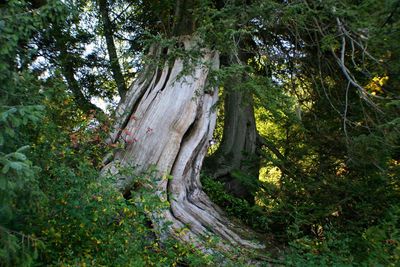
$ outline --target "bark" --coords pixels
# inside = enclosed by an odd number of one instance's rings
[[[206,159],[205,168],[209,175],[223,182],[227,191],[240,198],[246,199],[249,203],[254,204],[254,197],[257,190],[259,189],[258,182],[260,163],[258,136],[255,120],[254,111],[253,94],[245,88],[240,88],[249,78],[247,73],[241,72],[228,78],[224,85],[225,94],[224,105],[224,123],[223,136],[219,148],[210,158]],[[256,51],[256,45],[250,35],[244,35],[236,41],[236,48],[232,51],[230,55],[225,57],[223,62],[227,65],[233,64],[238,65],[245,65],[255,54],[251,51]]]
[[[210,69],[208,63],[212,63],[213,68],[218,68],[219,64],[218,53],[203,49],[201,61],[192,63],[189,73],[181,71],[185,68],[182,58],[175,59],[173,66],[166,64],[163,69],[149,67],[143,71],[128,92],[126,99],[117,109],[118,120],[111,136],[110,142],[127,141],[124,149],[115,154],[114,158],[104,167],[103,172],[109,171],[117,176],[116,185],[122,191],[129,189],[132,182],[131,178],[117,175],[119,165],[135,165],[138,172],[145,171],[151,166],[155,166],[160,176],[172,175],[173,179],[162,179],[157,185],[157,194],[164,200],[169,200],[170,208],[162,212],[161,219],[173,223],[168,233],[181,240],[202,245],[201,238],[215,233],[224,240],[247,247],[258,248],[263,246],[243,238],[238,234],[239,229],[227,220],[220,208],[213,204],[203,191],[199,178],[200,171],[215,124],[216,118],[216,112],[214,108],[218,97],[217,88],[205,90]],[[186,51],[192,49],[196,43],[192,37],[180,37]],[[164,223],[153,220],[159,228]],[[160,53],[153,48],[152,54]],[[187,228],[184,234],[179,230]]]
[[[220,146],[213,156],[206,160],[206,171],[213,177],[224,182],[226,190],[236,196],[245,199],[251,203],[254,203],[254,194],[257,188],[259,169],[257,150],[257,134],[253,106],[252,94],[248,92],[243,92],[235,90],[231,90],[227,92],[224,104],[224,126],[223,137]],[[232,82],[237,80],[233,78]]]
[[[176,0],[175,7],[175,16],[174,14],[175,21],[173,27],[173,33],[175,36],[184,35],[189,35],[193,33],[195,29],[195,22],[192,13],[197,1],[199,0]]]
[[[104,34],[106,41],[107,49],[113,77],[116,83],[119,95],[121,98],[123,100],[127,91],[126,85],[124,79],[118,59],[118,57],[114,41],[113,33],[112,24],[109,17],[109,10],[107,0],[98,0],[99,10],[100,10],[103,27]]]

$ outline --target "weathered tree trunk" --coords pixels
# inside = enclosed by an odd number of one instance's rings
[[[172,222],[170,233],[177,238],[194,243],[199,242],[199,236],[207,236],[213,233],[232,243],[250,247],[260,247],[260,245],[241,238],[234,225],[227,220],[220,209],[212,203],[202,189],[199,177],[201,167],[215,126],[216,114],[214,107],[218,97],[217,88],[205,90],[210,69],[210,62],[214,69],[219,67],[219,55],[215,52],[203,50],[202,57],[199,62],[191,62],[191,67],[189,73],[181,71],[185,68],[183,59],[177,58],[171,66],[167,62],[162,70],[157,67],[152,71],[150,67],[142,73],[127,93],[125,101],[118,107],[117,114],[118,118],[115,129],[111,137],[112,142],[125,141],[125,148],[116,154],[113,160],[107,164],[103,171],[109,170],[113,173],[117,173],[119,164],[124,165],[135,165],[138,172],[147,170],[152,165],[158,170],[159,174],[164,176],[171,175],[172,179],[164,179],[158,183],[157,194],[170,203],[170,208],[162,213],[163,220]],[[129,189],[131,181],[130,177],[120,177],[116,182],[118,188],[123,191]],[[191,49],[197,44],[192,37],[181,37],[181,41],[186,51]],[[184,235],[175,233],[183,228],[188,228]]]

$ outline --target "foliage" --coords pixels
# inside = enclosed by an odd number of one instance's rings
[[[399,212],[400,164],[399,78],[400,68],[398,39],[399,23],[399,4],[396,0],[374,1],[198,1],[191,11],[197,26],[195,34],[199,39],[200,47],[212,47],[220,52],[222,61],[245,55],[246,61],[223,65],[219,70],[211,72],[209,86],[220,86],[231,76],[246,74],[247,79],[234,89],[253,93],[258,133],[266,141],[258,145],[262,161],[257,163],[265,174],[258,186],[255,205],[226,193],[223,184],[204,176],[202,182],[207,194],[232,217],[236,217],[263,235],[272,235],[283,252],[280,256],[288,266],[397,266],[400,260]],[[93,97],[114,98],[116,90],[102,42],[95,3],[84,1],[51,1],[39,7],[34,6],[32,1],[8,1],[0,6],[0,266],[60,265],[71,266],[141,266],[212,265],[213,261],[234,265],[225,257],[233,255],[204,255],[198,248],[172,240],[159,240],[149,220],[149,211],[166,209],[167,204],[159,201],[148,189],[155,181],[154,173],[138,175],[130,168],[120,171],[135,176],[135,189],[128,200],[112,188],[113,177],[98,178],[104,154],[112,150],[105,142],[111,124],[89,100]],[[202,51],[183,51],[173,31],[175,1],[140,1],[135,4],[120,0],[110,2],[112,24],[126,80],[134,79],[134,73],[145,65],[159,66],[178,57],[195,62]],[[153,43],[158,43],[160,50],[170,51],[162,59],[138,56]]]
[[[27,48],[26,44],[35,30],[43,25],[48,15],[57,9],[57,5],[50,5],[43,9],[39,15],[34,10],[30,12],[27,4],[22,1],[9,1],[6,7],[2,8],[0,12],[0,91],[2,96],[0,100],[0,166],[1,170],[0,179],[0,198],[1,202],[0,217],[0,261],[3,266],[25,266],[30,265],[37,255],[42,243],[29,229],[32,223],[28,218],[34,217],[41,213],[43,194],[38,183],[37,176],[40,169],[34,161],[31,152],[38,128],[45,113],[45,108],[40,101],[43,97],[39,94],[40,86],[34,74],[26,66],[30,60],[31,50]]]
[[[265,184],[261,184],[256,201],[262,210],[252,211],[252,207],[226,193],[222,184],[205,179],[203,183],[208,194],[231,215],[235,216],[248,223],[253,216],[263,217],[266,222],[264,229],[272,230],[277,238],[288,243],[290,248],[285,257],[288,264],[298,266],[328,265],[341,266],[361,264],[374,265],[397,265],[396,241],[380,230],[387,225],[387,211],[396,207],[399,198],[398,185],[398,110],[393,109],[399,92],[397,84],[398,66],[392,59],[398,48],[391,46],[396,42],[389,37],[399,26],[394,12],[397,8],[392,1],[386,1],[384,6],[378,7],[376,1],[360,1],[356,5],[349,2],[286,1],[287,5],[277,6],[272,16],[283,23],[270,24],[274,19],[254,21],[258,29],[251,33],[256,40],[258,49],[250,48],[255,55],[246,65],[250,78],[242,85],[236,86],[242,90],[251,90],[256,96],[256,114],[258,131],[266,141],[262,147]],[[341,51],[348,68],[356,81],[363,85],[375,104],[360,100],[361,91],[357,91],[342,74],[338,61]],[[386,49],[383,53],[374,43],[384,39]],[[337,24],[338,20],[345,24],[346,30],[341,36]],[[367,58],[361,56],[367,44],[371,53]],[[236,32],[238,39],[245,38],[246,34]],[[224,46],[230,52],[235,52],[235,48]],[[377,233],[373,243],[370,232]],[[389,18],[390,25],[384,22]],[[388,78],[387,73],[395,74]]]
[[[217,204],[224,208],[224,209],[230,216],[238,218],[245,223],[253,227],[258,230],[262,230],[264,231],[268,230],[268,225],[269,221],[267,217],[263,214],[262,210],[257,206],[253,206],[249,204],[246,200],[235,197],[226,192],[224,188],[224,184],[209,177],[203,175],[202,180],[203,188],[209,197]]]
[[[36,123],[42,114],[43,106],[27,106],[18,108],[14,107],[4,110],[1,114],[1,129],[2,142],[1,146],[4,152],[0,152],[0,164],[1,168],[0,181],[0,200],[1,204],[0,215],[0,261],[5,263],[7,266],[18,265],[26,265],[30,264],[37,254],[37,249],[42,243],[32,235],[24,233],[23,230],[29,222],[25,220],[23,214],[35,214],[40,210],[40,206],[43,196],[36,179],[39,168],[28,159],[27,154],[29,147],[28,145],[18,147],[19,144],[13,140],[17,135],[15,131]]]
[[[4,266],[27,265],[59,265],[74,266],[78,265],[101,266],[140,266],[188,264],[204,266],[210,264],[212,260],[210,256],[204,255],[195,247],[183,245],[174,240],[166,240],[162,244],[156,237],[155,229],[151,228],[148,216],[150,210],[160,210],[166,207],[145,185],[131,194],[132,198],[127,200],[112,187],[113,177],[99,179],[99,170],[102,156],[105,152],[103,129],[99,134],[100,125],[93,124],[94,116],[83,115],[76,107],[70,95],[66,94],[60,83],[53,81],[57,87],[46,93],[41,106],[33,108],[29,107],[23,110],[23,114],[37,123],[35,125],[29,120],[24,123],[18,110],[7,110],[2,113],[3,125],[10,127],[13,122],[12,130],[19,130],[14,126],[19,123],[20,127],[32,125],[34,145],[29,153],[30,161],[26,159],[27,146],[8,154],[1,154],[2,170],[2,206],[1,215],[2,247],[1,261]],[[155,182],[154,173],[134,178],[135,184],[149,185]],[[4,132],[6,143],[11,145],[10,129]],[[127,175],[133,175],[133,169],[120,170]],[[46,124],[38,124],[34,114]],[[39,167],[34,167],[33,162]]]
[[[76,265],[103,266],[146,266],[173,265],[189,261],[194,261],[198,264],[207,264],[209,259],[197,253],[194,248],[181,245],[175,241],[171,240],[161,244],[156,237],[156,230],[149,227],[148,212],[165,208],[165,203],[161,203],[150,191],[146,193],[148,187],[144,187],[133,193],[132,198],[127,200],[111,186],[113,177],[104,178],[99,181],[98,172],[93,167],[81,164],[78,168],[73,169],[67,166],[51,166],[47,175],[48,179],[45,184],[50,186],[52,190],[49,195],[48,217],[40,225],[41,237],[45,245],[44,249],[41,254],[40,264],[76,266]],[[134,178],[135,183],[151,184],[154,176],[150,175]],[[132,170],[120,170],[124,173],[132,175]],[[72,189],[67,191],[63,190],[66,186]]]

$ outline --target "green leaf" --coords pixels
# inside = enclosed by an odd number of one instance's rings
[[[14,158],[22,161],[24,161],[28,158],[23,154],[18,152],[14,152],[16,153],[13,153]]]
[[[25,151],[31,147],[28,145],[24,145],[26,146],[23,146],[16,150],[18,151],[15,152],[20,152],[20,153],[24,151]]]
[[[45,110],[45,106],[43,105],[36,105],[36,109],[40,111],[41,111]]]
[[[2,121],[6,121],[7,118],[9,114],[8,111],[4,111],[6,112],[2,112],[0,115],[1,122]]]
[[[7,163],[2,169],[2,173],[5,174],[9,171],[10,167],[9,163],[8,165]]]
[[[1,190],[5,190],[6,189],[7,181],[6,179],[2,178],[0,178],[0,188]]]
[[[27,118],[33,122],[37,122],[39,119],[37,116],[33,115],[29,115],[26,117],[29,117]]]
[[[14,162],[16,161],[12,162],[11,162],[8,164],[10,168],[14,169],[14,170],[18,171],[22,170],[24,165],[20,162]]]
[[[10,136],[13,137],[15,136],[15,132],[12,128],[6,127],[5,129],[5,133]]]
[[[18,127],[20,126],[21,122],[22,121],[18,118],[14,116],[12,116],[11,119],[12,125],[17,128]]]

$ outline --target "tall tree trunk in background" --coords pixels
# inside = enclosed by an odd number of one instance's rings
[[[209,73],[209,62],[215,68],[219,68],[219,58],[218,53],[203,49],[203,54],[200,62],[192,62],[192,67],[190,73],[181,74],[184,67],[183,59],[177,58],[172,65],[166,63],[164,68],[152,70],[148,68],[143,71],[128,92],[125,101],[119,105],[117,112],[118,120],[111,138],[113,142],[125,140],[125,148],[115,155],[114,159],[104,168],[104,172],[108,170],[116,174],[119,165],[135,165],[137,171],[145,171],[151,166],[155,166],[159,174],[164,176],[171,175],[172,179],[164,179],[158,183],[157,194],[170,203],[170,208],[161,215],[164,221],[172,222],[170,234],[184,241],[197,242],[200,236],[206,236],[212,233],[219,235],[222,239],[248,247],[258,247],[261,246],[244,239],[238,234],[239,229],[225,218],[221,210],[215,205],[210,200],[202,190],[199,175],[209,142],[212,138],[216,117],[216,112],[213,107],[218,99],[217,87],[210,91],[205,89]],[[132,182],[130,178],[121,176],[116,182],[118,188],[123,191],[128,190]],[[196,45],[194,37],[186,36],[179,39],[187,51]],[[189,229],[184,235],[176,233],[183,228]],[[154,55],[161,51],[153,51]]]
[[[224,104],[224,121],[223,136],[219,147],[217,151],[205,161],[205,167],[207,174],[214,178],[223,182],[227,191],[238,197],[245,199],[250,203],[254,203],[254,196],[258,188],[259,164],[257,149],[259,145],[258,134],[256,127],[254,112],[253,94],[245,88],[240,88],[246,81],[249,77],[244,73],[240,73],[230,77],[225,81],[224,88],[225,95]],[[226,65],[233,64],[241,65],[249,60],[253,55],[251,52],[252,39],[248,36],[243,36],[235,55],[224,59]]]
[[[224,122],[223,137],[220,145],[217,151],[205,161],[205,167],[209,175],[223,182],[227,191],[238,197],[243,198],[254,204],[254,194],[257,188],[259,169],[256,150],[257,150],[257,133],[254,114],[252,94],[249,92],[245,92],[233,89],[234,85],[241,82],[236,78],[232,78],[230,82],[225,85],[226,94],[224,102]]]
[[[113,77],[116,83],[119,95],[122,101],[123,100],[127,91],[126,85],[124,79],[119,62],[117,52],[115,46],[113,34],[113,29],[112,24],[109,17],[109,9],[108,5],[107,0],[98,0],[99,10],[100,10],[103,27],[104,34],[106,41],[107,49],[109,57]]]

